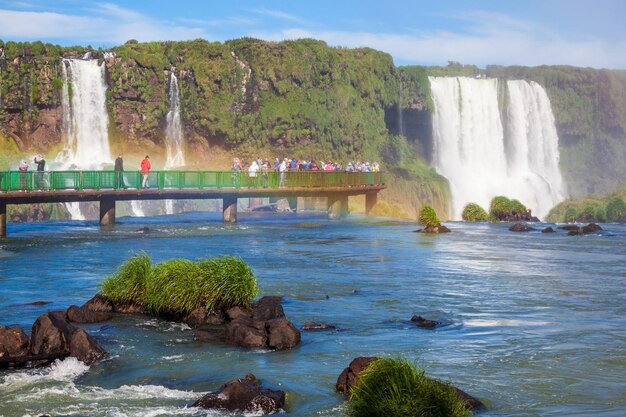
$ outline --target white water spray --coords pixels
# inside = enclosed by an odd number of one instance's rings
[[[453,219],[460,219],[463,207],[470,202],[475,202],[487,209],[492,198],[498,194],[519,200],[528,207],[539,217],[544,217],[552,207],[563,199],[564,187],[559,168],[558,138],[550,105],[547,95],[539,84],[522,81],[507,81],[509,101],[506,111],[506,128],[503,127],[498,100],[499,85],[497,79],[477,79],[462,77],[430,77],[432,95],[435,106],[433,121],[434,163],[439,173],[449,180],[453,197]]]
[[[180,113],[180,102],[179,89],[176,75],[172,72],[170,77],[169,90],[169,98],[170,108],[166,118],[166,148],[167,156],[165,165],[165,169],[169,169],[179,167],[185,165],[183,145],[183,132]],[[173,214],[174,210],[174,204],[173,200],[166,200],[165,205],[167,214]]]

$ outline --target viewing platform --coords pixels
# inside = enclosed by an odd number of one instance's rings
[[[110,225],[115,223],[115,203],[119,201],[142,200],[223,199],[223,222],[233,223],[237,221],[237,198],[269,198],[324,197],[328,199],[328,215],[330,219],[337,219],[348,213],[348,196],[365,195],[367,215],[376,204],[378,192],[385,188],[382,172],[350,172],[320,171],[270,172],[265,175],[259,172],[252,176],[243,171],[151,171],[148,178],[149,188],[141,188],[142,173],[133,171],[122,172],[110,171],[52,171],[48,172],[26,171],[0,171],[0,237],[6,236],[7,205],[16,204],[86,202],[100,202],[100,225]]]

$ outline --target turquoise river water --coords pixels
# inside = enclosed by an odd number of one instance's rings
[[[554,234],[508,232],[506,224],[448,223],[453,232],[439,237],[413,233],[414,224],[353,216],[340,223],[312,215],[241,216],[237,225],[223,225],[218,213],[191,213],[182,215],[121,219],[111,230],[101,230],[95,222],[8,223],[9,238],[0,241],[0,324],[19,324],[29,332],[33,321],[43,312],[84,303],[96,293],[99,283],[135,251],[146,251],[155,262],[180,257],[191,259],[235,254],[250,263],[259,280],[262,295],[283,295],[286,315],[298,327],[310,320],[337,325],[338,331],[303,332],[301,346],[288,351],[250,350],[194,341],[193,331],[183,325],[144,316],[121,316],[109,322],[84,326],[111,355],[105,360],[88,367],[70,358],[43,369],[0,371],[0,417],[48,415],[55,416],[220,416],[228,414],[189,407],[193,401],[229,380],[252,372],[268,386],[287,391],[287,416],[343,416],[346,399],[333,391],[338,374],[357,356],[406,356],[426,368],[428,375],[448,381],[489,404],[484,416],[626,416],[626,226],[604,224],[605,230],[594,235],[569,237],[561,230]],[[409,321],[413,313],[445,323],[434,331],[417,328]],[[152,230],[146,234],[135,231],[144,225]],[[51,302],[45,306],[31,304],[36,301]]]

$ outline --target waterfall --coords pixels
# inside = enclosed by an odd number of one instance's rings
[[[103,165],[112,163],[110,152],[108,136],[108,116],[106,108],[106,96],[105,69],[104,64],[99,65],[97,60],[63,59],[62,73],[64,80],[62,96],[66,137],[65,148],[56,159],[66,168],[72,166],[82,169],[101,169]],[[69,88],[70,84],[72,93],[70,98]],[[69,65],[69,74],[66,66]]]
[[[509,81],[503,86],[495,79],[477,79],[462,77],[429,77],[435,110],[433,116],[434,164],[438,172],[449,180],[453,198],[453,219],[460,219],[463,207],[470,202],[475,202],[487,209],[492,198],[497,195],[503,195],[520,200],[539,217],[545,216],[552,207],[563,199],[564,185],[558,166],[559,159],[558,138],[549,100],[543,88],[538,83],[522,81]],[[503,112],[504,124],[499,105],[499,93],[502,86],[508,93],[508,103]]]
[[[106,108],[106,94],[105,71],[104,63],[99,65],[97,60],[64,59],[61,64],[63,83],[62,93],[63,127],[65,134],[65,147],[57,156],[55,162],[60,163],[60,169],[101,169],[103,165],[111,163],[110,151],[108,137],[108,116]],[[85,220],[79,203],[66,203],[65,205],[73,220]]]
[[[180,113],[180,101],[178,84],[176,75],[171,71],[169,87],[169,98],[170,108],[166,118],[166,148],[167,156],[165,165],[165,169],[169,169],[182,166],[185,164],[183,148],[183,134]],[[174,202],[171,200],[166,200],[165,205],[167,214],[173,214],[174,210]]]

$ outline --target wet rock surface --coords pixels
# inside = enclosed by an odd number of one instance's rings
[[[520,232],[526,232],[536,230],[525,223],[517,223],[509,227],[509,231]]]
[[[443,324],[440,322],[429,320],[426,319],[421,316],[416,315],[412,315],[411,322],[415,322],[418,328],[419,327],[429,329],[433,329],[439,325]]]
[[[207,394],[191,405],[194,407],[199,407],[207,409],[216,409],[234,412],[256,413],[261,412],[265,414],[271,413],[279,410],[284,407],[285,399],[285,392],[280,390],[274,390],[267,388],[262,388],[261,383],[253,374],[247,374],[244,378],[233,380],[226,383],[217,391]]]
[[[327,324],[325,323],[311,322],[307,322],[302,326],[302,330],[305,331],[309,331],[328,330],[337,330],[336,326]]]

